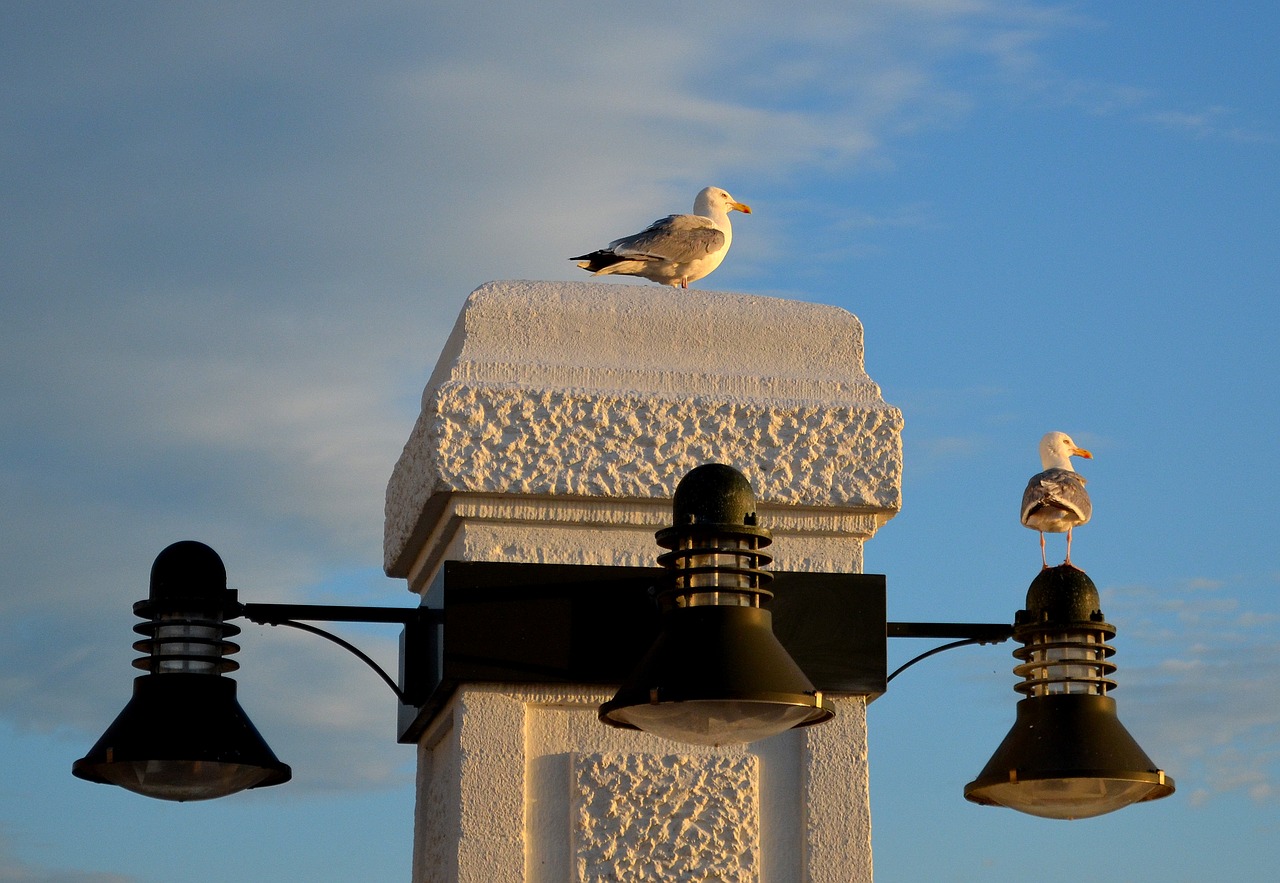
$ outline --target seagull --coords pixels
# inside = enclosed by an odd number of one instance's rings
[[[731,209],[749,214],[753,211],[748,205],[735,201],[727,191],[717,187],[705,187],[696,197],[692,214],[668,216],[655,222],[639,233],[612,241],[606,248],[572,258],[578,266],[596,275],[616,274],[638,276],[666,285],[688,288],[689,283],[705,277],[718,267],[728,252],[732,239],[732,228],[727,214]]]
[[[1091,452],[1077,446],[1066,433],[1055,431],[1046,434],[1040,441],[1039,452],[1044,470],[1030,479],[1023,495],[1021,510],[1021,523],[1027,527],[1039,531],[1043,566],[1047,568],[1044,532],[1067,533],[1065,565],[1072,566],[1070,556],[1072,528],[1086,523],[1090,520],[1092,507],[1085,485],[1087,480],[1075,472],[1069,458],[1075,456],[1092,459]]]

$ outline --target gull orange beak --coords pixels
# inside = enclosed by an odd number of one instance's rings
[[[1080,448],[1072,448],[1071,453],[1072,455],[1088,459],[1093,459],[1093,456],[1090,451]]]
[[[748,214],[752,213],[752,209],[746,204],[736,202],[732,202],[728,204],[730,208]]]

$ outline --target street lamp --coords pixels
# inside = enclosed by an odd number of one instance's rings
[[[1013,636],[1024,645],[1013,652],[1021,662],[1013,671],[1024,679],[1014,687],[1027,698],[1018,701],[1015,724],[978,777],[964,788],[965,799],[984,805],[1000,805],[1046,818],[1069,819],[1096,816],[1134,803],[1166,797],[1174,791],[1174,781],[1152,762],[1116,717],[1116,701],[1106,694],[1117,685],[1108,677],[1116,668],[1108,659],[1115,650],[1105,642],[1115,636],[1115,628],[1103,620],[1097,588],[1086,574],[1068,564],[1042,570],[1028,589],[1026,608],[1017,614]]]
[[[73,763],[72,774],[89,781],[114,784],[148,797],[172,800],[200,800],[225,796],[244,789],[280,784],[291,779],[291,768],[278,760],[237,702],[235,681],[222,675],[240,667],[227,657],[240,648],[225,638],[238,634],[240,629],[223,621],[227,615],[239,615],[235,592],[227,589],[225,566],[214,550],[199,542],[185,541],[168,546],[156,559],[151,570],[149,599],[134,604],[134,612],[148,620],[134,629],[148,638],[133,645],[148,655],[132,663],[149,673],[134,679],[133,698],[85,757]]]
[[[882,575],[766,572],[771,534],[756,522],[754,494],[742,473],[722,464],[706,464],[685,475],[674,496],[672,525],[657,532],[660,568],[446,561],[442,571],[443,609],[239,603],[217,554],[199,542],[175,543],[155,559],[149,599],[137,603],[144,675],[135,680],[134,698],[87,755],[73,764],[73,775],[167,800],[200,800],[289,781],[290,768],[277,760],[235,700],[235,682],[222,675],[236,669],[233,618],[303,629],[337,643],[373,668],[399,699],[398,741],[415,743],[458,686],[469,683],[622,685],[597,713],[603,723],[697,744],[743,743],[832,719],[831,695],[879,696],[902,670],[945,649],[1017,638],[1021,699],[1013,729],[964,796],[971,801],[1051,818],[1083,818],[1173,794],[1174,782],[1150,761],[1116,718],[1109,644],[1116,629],[1103,620],[1094,583],[1073,567],[1045,568],[1032,584],[1014,623],[888,622]],[[403,625],[398,683],[355,646],[304,621],[391,622]],[[957,639],[919,655],[886,676],[888,637]]]
[[[222,676],[240,666],[226,657],[240,649],[226,638],[241,631],[224,620],[245,616],[255,622],[297,627],[339,643],[376,670],[404,702],[421,701],[411,688],[421,679],[411,673],[402,689],[363,652],[341,639],[298,619],[402,623],[414,644],[432,621],[430,610],[415,609],[238,603],[236,591],[227,589],[225,566],[216,552],[202,542],[180,541],[161,551],[152,566],[149,598],[135,603],[134,612],[147,620],[133,629],[149,638],[134,643],[134,649],[149,654],[132,662],[149,673],[135,679],[132,699],[86,755],[73,763],[72,775],[92,782],[117,785],[148,797],[181,802],[222,797],[247,789],[282,784],[291,778],[291,768],[278,760],[236,700],[236,681]]]
[[[669,550],[657,559],[669,572],[656,598],[663,611],[661,632],[643,661],[614,696],[599,709],[599,719],[610,726],[641,730],[681,742],[713,745],[756,741],[792,728],[828,721],[835,713],[776,638],[772,628],[772,613],[764,606],[773,596],[764,586],[773,576],[761,568],[772,559],[759,549],[772,543],[770,532],[757,525],[754,494],[744,475],[731,467],[713,463],[694,468],[678,483],[673,502],[673,525],[655,534],[659,545]]]

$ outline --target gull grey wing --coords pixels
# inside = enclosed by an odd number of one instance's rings
[[[715,252],[723,246],[725,239],[723,232],[718,229],[710,219],[694,215],[672,215],[654,222],[640,233],[611,242],[608,249],[623,257],[654,258],[677,263],[693,261]]]
[[[1082,525],[1091,518],[1091,501],[1085,488],[1086,480],[1075,471],[1053,468],[1039,473],[1031,478],[1024,492],[1020,517],[1024,523],[1039,509],[1047,506],[1063,510],[1074,515]]]

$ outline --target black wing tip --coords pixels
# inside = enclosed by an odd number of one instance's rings
[[[591,253],[569,258],[573,261],[579,262],[579,266],[590,272],[596,272],[618,263],[625,259],[608,250],[599,250]]]

